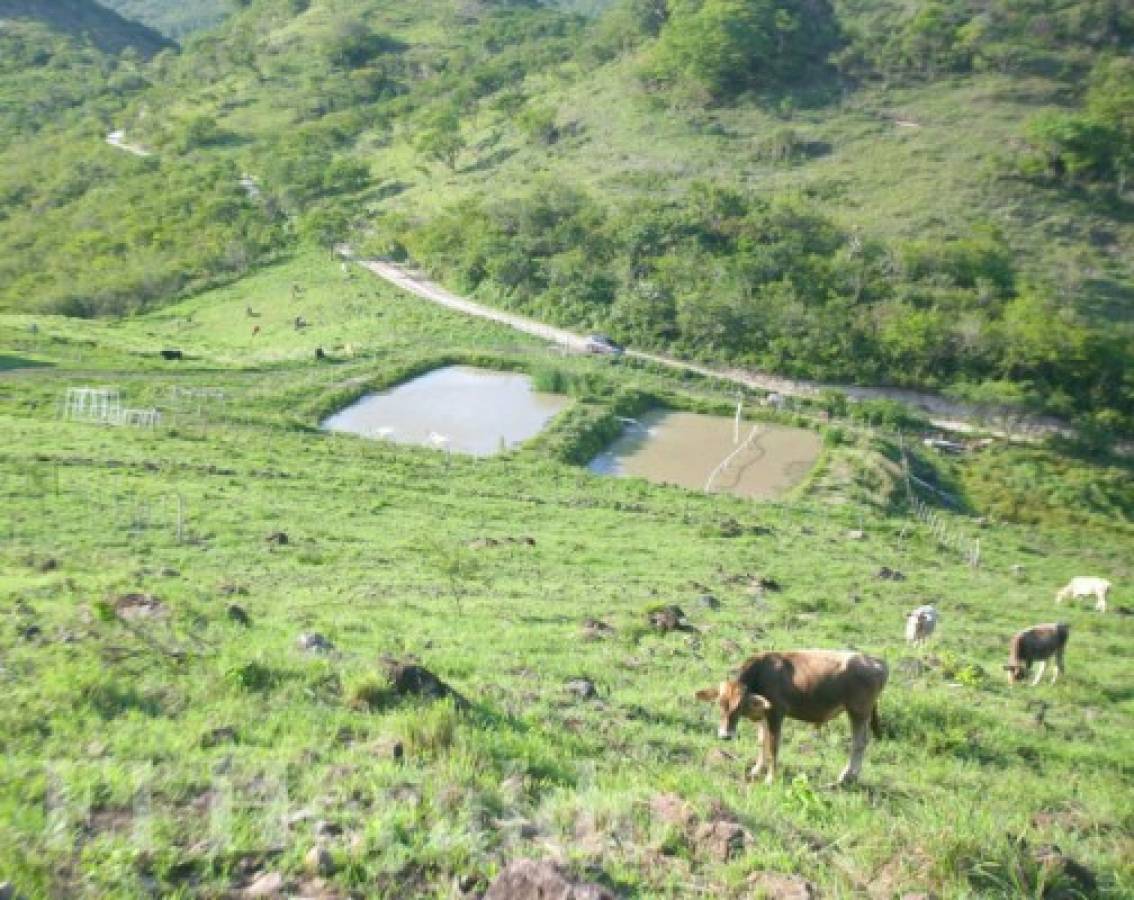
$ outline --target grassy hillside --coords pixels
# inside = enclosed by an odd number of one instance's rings
[[[925,892],[943,896],[1125,896],[1134,891],[1128,795],[1134,709],[1124,675],[1134,639],[1126,616],[1052,606],[1053,591],[1072,573],[1104,573],[1116,583],[1115,606],[1130,608],[1130,471],[1114,476],[1127,505],[1068,506],[1034,504],[1045,455],[961,458],[949,472],[927,455],[914,470],[955,490],[998,466],[1022,466],[1032,477],[996,482],[1035,522],[980,525],[990,485],[965,496],[968,515],[938,511],[950,529],[981,540],[982,566],[974,570],[904,511],[887,436],[834,422],[820,467],[796,496],[761,504],[594,476],[560,460],[614,409],[650,394],[680,405],[728,410],[733,391],[620,363],[553,356],[531,339],[419,304],[312,254],[155,313],[112,322],[43,317],[0,316],[0,428],[0,681],[9,700],[0,711],[0,870],[24,896],[221,896],[277,872],[292,892],[329,897],[477,896],[512,857],[552,857],[629,897],[750,896],[777,873],[807,880],[828,896]],[[716,711],[691,698],[755,650],[811,646],[860,648],[887,657],[893,675],[881,702],[885,737],[871,746],[860,788],[826,788],[845,760],[846,724],[786,726],[782,778],[770,787],[745,783],[742,769],[756,753],[751,728],[732,746],[715,740]],[[317,432],[319,417],[359,394],[452,360],[559,374],[575,401],[545,436],[508,456],[483,461]],[[1000,671],[1011,632],[1058,615],[1073,624],[1066,677],[1054,686],[1009,688]],[[117,384],[129,405],[161,405],[167,418],[155,431],[61,422],[56,411],[66,387]],[[416,658],[468,698],[471,710],[387,694],[379,658]],[[944,615],[938,638],[923,652],[902,646],[903,612],[933,601]],[[648,608],[677,602],[698,630],[659,635],[646,624]],[[223,389],[225,402],[173,401],[182,388]],[[325,654],[297,648],[300,632],[321,632],[335,647]],[[316,844],[327,851],[320,877],[308,872],[303,859]],[[1102,473],[1062,459],[1060,482]],[[590,677],[599,694],[580,700],[567,683]],[[1075,866],[1043,849],[1053,843],[1098,881],[1092,889]],[[150,594],[158,604],[132,611],[128,594]],[[180,364],[156,357],[168,345],[187,351]],[[585,619],[602,619],[612,630],[588,635]],[[877,578],[882,566],[904,572],[904,582]],[[774,579],[780,590],[754,588],[760,576]]]
[[[230,10],[231,4],[226,0],[195,0],[191,3],[177,2],[170,0],[102,0],[103,5],[115,10],[124,17],[143,23],[175,40],[181,41],[193,33],[211,28],[218,24]]]
[[[0,20],[5,20],[5,33],[25,22],[42,23],[54,31],[84,44],[89,44],[104,52],[118,53],[129,48],[143,56],[150,56],[169,46],[170,42],[155,31],[142,24],[119,15],[94,0],[56,0],[46,3],[35,0],[0,0]]]
[[[147,84],[113,93],[84,123],[8,150],[2,191],[23,201],[2,223],[0,307],[92,315],[152,307],[209,284],[237,278],[296,242],[324,246],[348,237],[366,252],[412,257],[456,289],[576,327],[602,328],[627,341],[706,359],[825,379],[912,385],[1055,412],[1094,433],[1131,433],[1134,245],[1128,181],[1134,70],[1125,54],[1134,28],[1126,8],[1062,0],[1040,21],[1043,4],[994,2],[983,12],[961,0],[897,9],[882,0],[803,7],[797,2],[618,3],[585,11],[507,3],[480,4],[255,0],[176,59],[165,55],[140,73]],[[98,195],[72,174],[95,154],[92,131],[112,126],[156,154],[144,165],[125,165]],[[139,200],[165,180],[177,198],[160,216]],[[102,213],[119,224],[86,246],[72,237]],[[194,202],[186,186],[204,184],[208,199]],[[256,193],[236,187],[242,174],[253,176]]]

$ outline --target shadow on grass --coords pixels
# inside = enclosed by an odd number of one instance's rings
[[[33,368],[53,367],[54,363],[31,359],[24,357],[4,354],[0,354],[0,372],[18,369]]]
[[[494,168],[508,159],[515,154],[516,150],[508,148],[502,148],[494,152],[486,155],[480,158],[475,162],[464,167],[460,170],[462,174],[486,171]]]

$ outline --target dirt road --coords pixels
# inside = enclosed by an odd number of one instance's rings
[[[108,145],[115,148],[139,157],[143,158],[151,156],[151,152],[139,146],[129,143],[125,139],[124,131],[112,131],[106,136],[105,141]]]
[[[678,359],[667,355],[627,349],[626,356],[680,371],[687,371],[751,388],[793,397],[815,397],[824,389],[835,389],[856,400],[887,399],[902,402],[926,416],[936,428],[958,432],[978,431],[1016,440],[1035,440],[1055,433],[1072,434],[1070,427],[1057,419],[988,409],[951,400],[939,395],[900,388],[836,385],[790,378],[737,368],[719,368]],[[585,339],[578,334],[515,314],[504,312],[457,295],[405,267],[384,261],[355,259],[347,247],[339,247],[340,256],[355,262],[375,275],[414,295],[450,309],[503,324],[516,330],[556,343],[576,352],[585,352]]]

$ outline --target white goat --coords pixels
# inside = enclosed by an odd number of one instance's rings
[[[933,605],[922,605],[908,613],[906,621],[906,640],[915,645],[922,645],[932,635],[936,628],[940,616]]]
[[[1082,597],[1094,596],[1096,600],[1095,610],[1105,614],[1107,607],[1107,598],[1112,584],[1104,578],[1091,576],[1075,576],[1056,594],[1055,601],[1058,604],[1069,598],[1076,599]]]

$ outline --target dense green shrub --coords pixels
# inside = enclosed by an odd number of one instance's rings
[[[1070,415],[1065,398],[1076,397],[1089,409],[1115,411],[1107,420],[1119,430],[1129,428],[1130,389],[1120,373],[1134,356],[1129,339],[1089,328],[1064,304],[1033,288],[1021,288],[1004,237],[989,228],[952,241],[912,241],[888,248],[845,233],[815,209],[795,198],[762,198],[702,182],[679,200],[642,201],[622,210],[609,209],[591,195],[561,184],[543,185],[517,196],[463,202],[425,223],[399,222],[386,240],[401,247],[458,287],[562,324],[607,329],[629,342],[701,358],[773,368],[802,376],[940,386],[956,382],[1009,385],[1027,403]],[[886,426],[917,427],[885,404],[856,406],[857,415]]]
[[[705,92],[709,98],[726,98],[749,89],[769,87],[799,74],[822,59],[835,44],[836,30],[833,17],[825,2],[805,4],[794,0],[669,0],[666,19],[647,61],[647,75],[662,81],[681,82]]]
[[[1020,173],[1027,177],[1061,183],[1102,183],[1113,186],[1120,195],[1124,191],[1129,177],[1134,170],[1134,60],[1121,56],[1104,58],[1094,68],[1082,111],[1073,113],[1046,113],[1035,117],[1028,123],[1025,135],[1028,148],[1017,160]]]
[[[836,9],[847,39],[835,59],[848,74],[865,75],[937,77],[944,74],[977,70],[1022,71],[1089,64],[1100,49],[1124,47],[1134,36],[1134,7],[1111,0],[930,0],[911,4],[890,0],[837,0]]]

